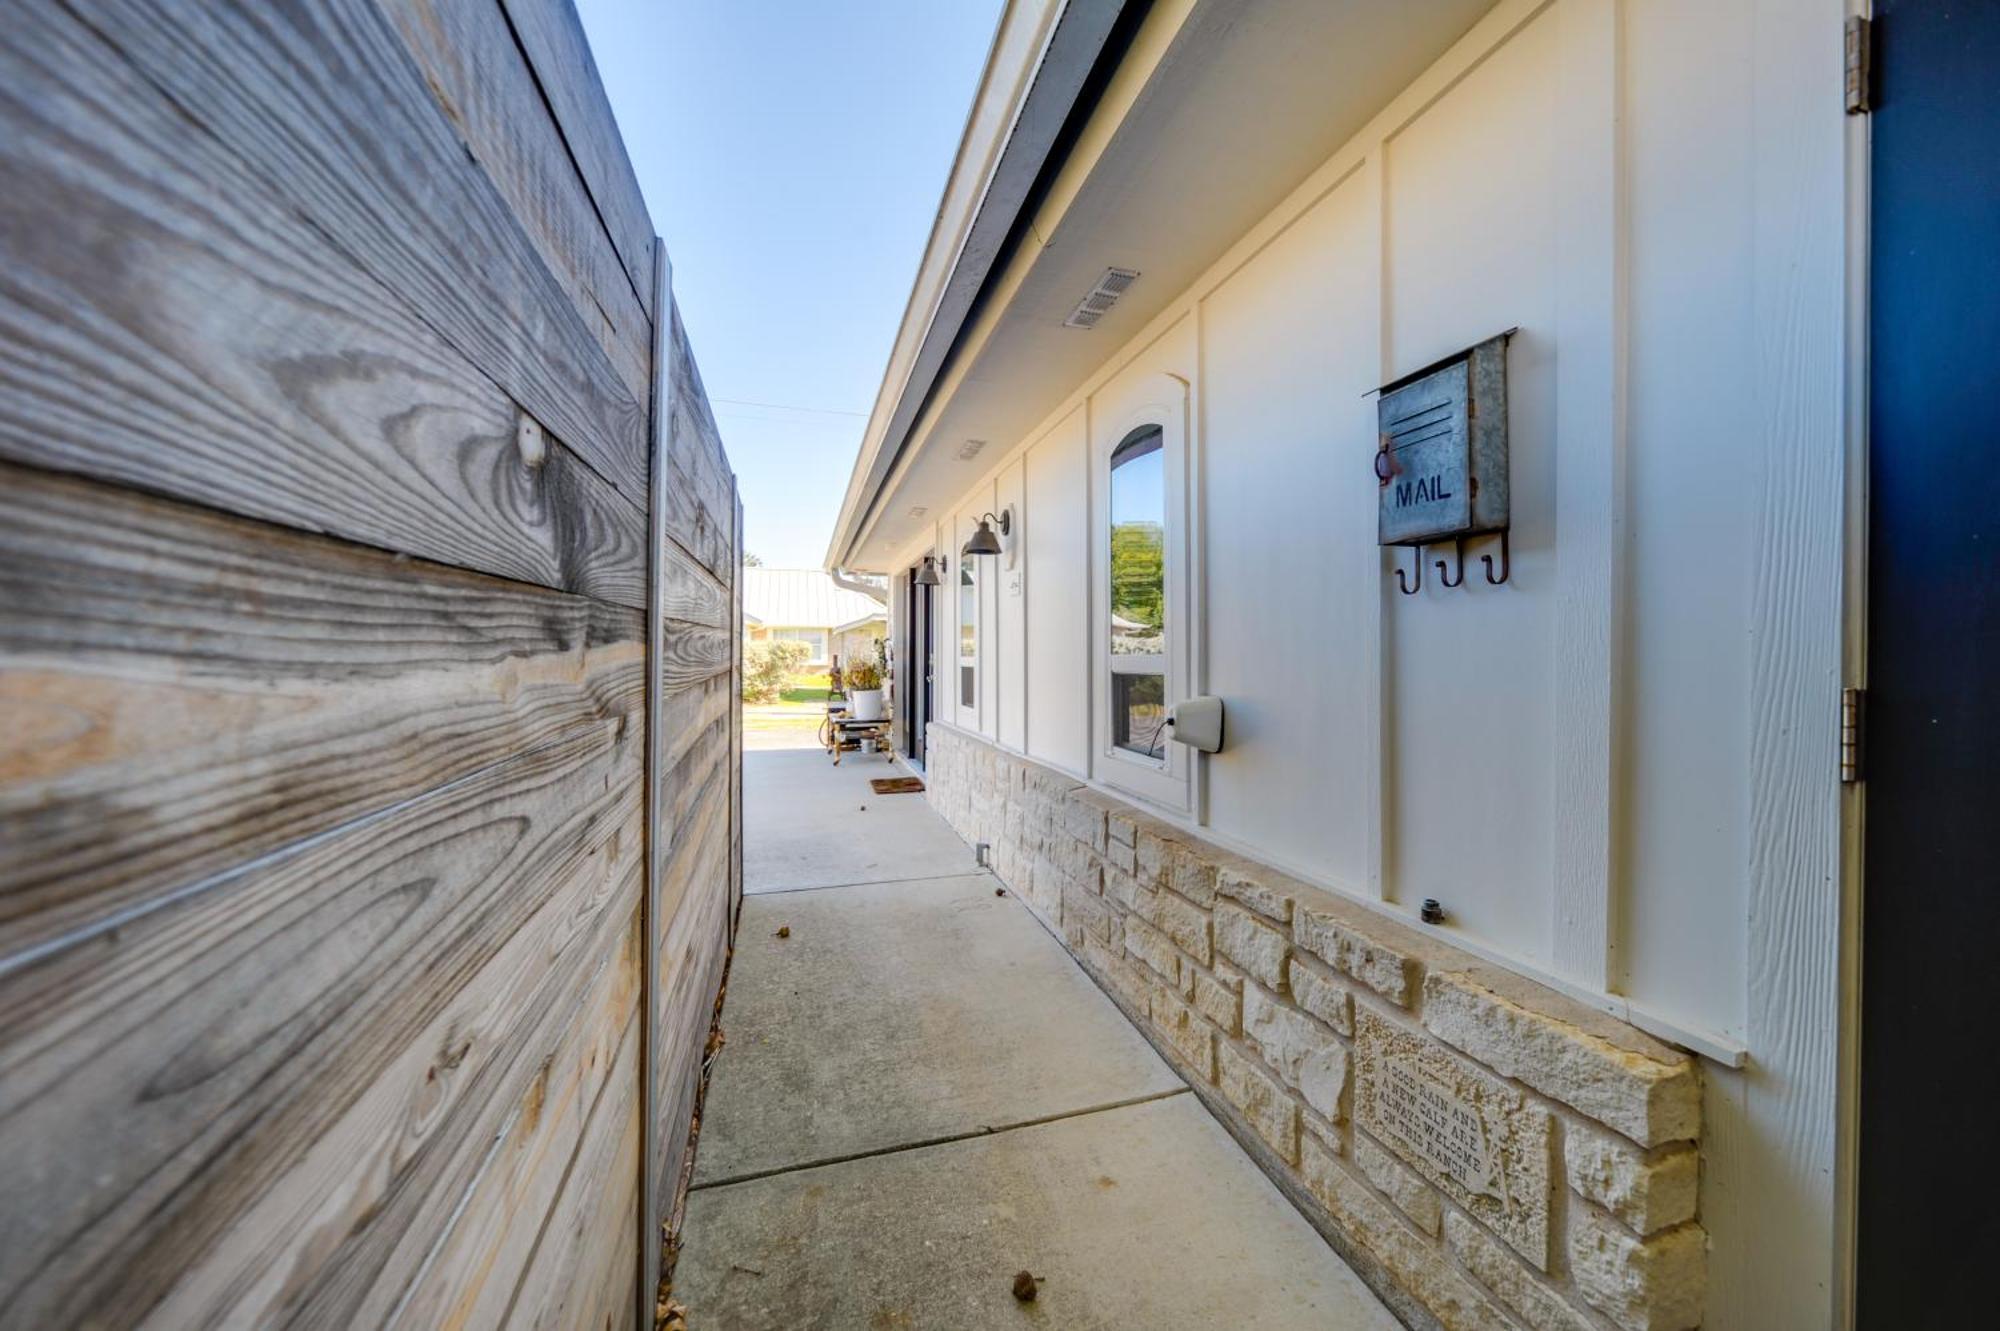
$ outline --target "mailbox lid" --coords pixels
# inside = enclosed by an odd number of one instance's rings
[[[1378,400],[1378,425],[1382,458],[1378,459],[1379,501],[1378,542],[1385,545],[1412,544],[1440,540],[1467,533],[1473,527],[1469,406],[1471,382],[1470,359],[1461,359],[1383,393]]]

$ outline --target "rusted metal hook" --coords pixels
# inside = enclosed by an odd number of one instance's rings
[[[1456,588],[1464,583],[1463,553],[1463,538],[1453,540],[1454,560],[1457,576],[1453,578],[1447,571],[1447,563],[1441,558],[1436,561],[1439,580],[1446,588]]]
[[[1500,572],[1498,577],[1494,576],[1492,555],[1488,554],[1481,556],[1481,561],[1484,566],[1486,579],[1490,584],[1499,585],[1507,582],[1510,574],[1509,532],[1505,527],[1499,532],[1500,544]]]
[[[1404,570],[1400,567],[1395,570],[1399,589],[1404,595],[1414,595],[1421,590],[1423,577],[1423,547],[1420,545],[1412,547],[1415,557],[1413,562],[1414,580],[1406,579]]]

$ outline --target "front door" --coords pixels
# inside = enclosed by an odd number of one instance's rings
[[[1993,1203],[2000,1121],[2000,1064],[1993,1033],[2000,1016],[2000,423],[1995,361],[2000,354],[2000,4],[1876,0],[1876,106],[1871,123],[1869,630],[1857,1294],[1862,1329],[1993,1325],[1991,1258],[2000,1242],[2000,1210]]]

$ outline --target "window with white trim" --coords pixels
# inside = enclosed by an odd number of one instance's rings
[[[775,640],[801,642],[807,644],[811,651],[809,662],[822,663],[828,660],[828,637],[826,629],[775,629],[771,635]]]
[[[971,710],[977,709],[977,653],[978,593],[974,559],[961,555],[958,560],[959,642],[958,648],[959,700],[961,708]]]
[[[1111,743],[1119,751],[1163,763],[1166,749],[1167,617],[1166,543],[1167,509],[1164,433],[1159,425],[1146,425],[1132,431],[1113,449],[1109,462],[1108,655]]]

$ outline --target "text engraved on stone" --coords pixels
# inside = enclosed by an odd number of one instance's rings
[[[1505,1201],[1504,1178],[1495,1167],[1481,1114],[1424,1073],[1407,1059],[1385,1058],[1376,1107],[1382,1128],[1396,1135],[1405,1147],[1421,1155],[1471,1193]]]

